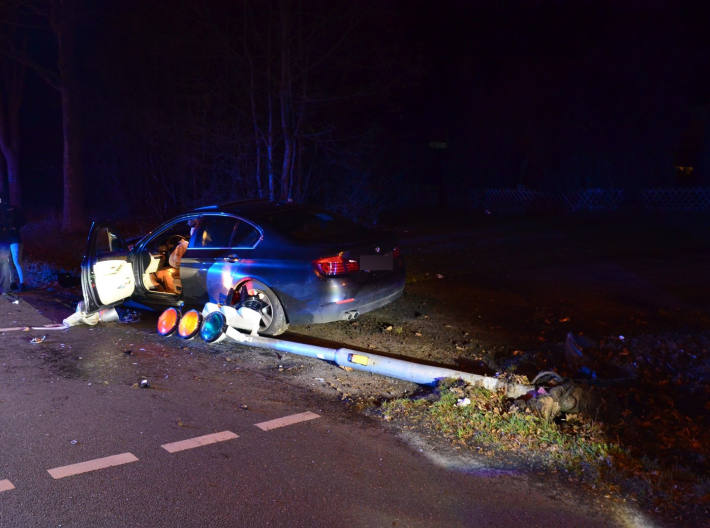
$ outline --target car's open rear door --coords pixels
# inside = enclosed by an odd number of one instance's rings
[[[133,295],[136,287],[132,259],[126,244],[108,226],[99,224],[93,223],[90,230],[86,254],[84,256],[81,267],[81,279],[85,312],[91,313],[103,308],[118,304]]]

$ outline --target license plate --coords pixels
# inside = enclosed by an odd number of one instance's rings
[[[393,269],[393,258],[391,253],[387,255],[360,255],[360,269],[366,271],[391,270]]]

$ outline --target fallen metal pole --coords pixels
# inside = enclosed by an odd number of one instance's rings
[[[517,398],[533,390],[535,386],[516,383],[510,383],[492,377],[479,375],[442,367],[426,365],[345,348],[336,349],[253,335],[245,334],[233,327],[228,327],[225,333],[228,337],[241,344],[276,350],[333,362],[340,366],[401,379],[423,385],[433,386],[443,379],[450,378],[461,379],[473,385],[483,387],[491,391],[504,390],[508,397]]]

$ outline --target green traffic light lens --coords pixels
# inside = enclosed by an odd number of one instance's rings
[[[215,342],[219,340],[223,337],[227,327],[225,315],[218,311],[210,313],[204,318],[200,332],[202,339],[209,343]]]

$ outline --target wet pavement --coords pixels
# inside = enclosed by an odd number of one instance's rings
[[[489,471],[478,462],[451,468],[436,460],[424,447],[414,448],[342,404],[340,399],[299,384],[284,366],[285,360],[304,365],[299,372],[320,368],[343,372],[333,366],[281,357],[265,351],[211,349],[200,343],[160,338],[151,330],[156,321],[146,314],[139,323],[73,327],[62,331],[7,331],[0,334],[0,442],[4,445],[0,461],[0,502],[1,526],[383,526],[609,526],[617,523],[619,514],[584,497],[561,493],[519,474]],[[0,296],[1,327],[40,325],[52,322],[21,297],[17,305]],[[163,446],[177,442],[194,447],[170,453]],[[140,389],[140,380],[149,379],[151,388]],[[44,342],[31,344],[31,337],[46,336]],[[265,423],[283,425],[271,428],[258,427]]]

